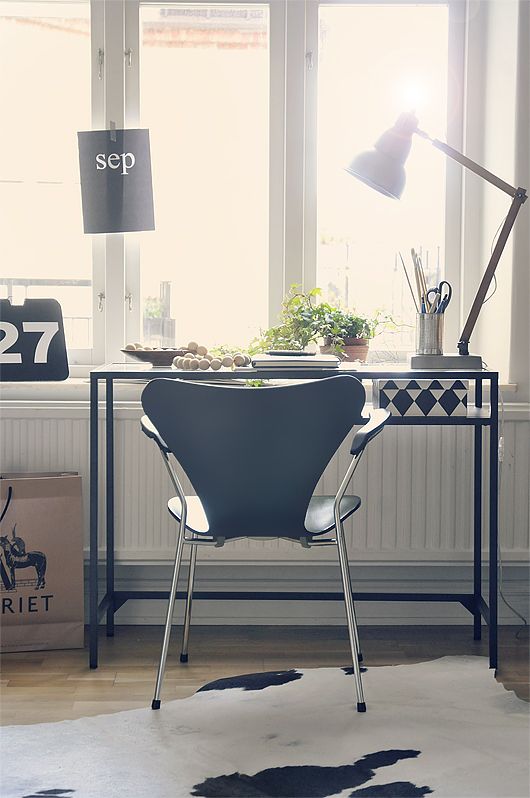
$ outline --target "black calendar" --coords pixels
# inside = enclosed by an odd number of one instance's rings
[[[7,299],[1,299],[0,304],[0,378],[1,382],[16,381],[58,381],[67,379],[69,374],[62,312],[60,304],[55,299],[26,299],[23,305],[14,305]]]

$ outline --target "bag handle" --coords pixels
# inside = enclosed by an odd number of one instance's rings
[[[11,502],[13,494],[13,490],[12,486],[8,486],[8,493],[6,503],[0,515],[0,522],[1,522],[6,514]]]

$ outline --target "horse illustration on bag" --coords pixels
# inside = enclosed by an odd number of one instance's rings
[[[47,563],[46,555],[39,551],[34,551],[26,552],[26,545],[23,539],[15,535],[16,527],[16,523],[12,531],[12,540],[9,540],[7,536],[0,536],[0,546],[3,551],[6,565],[9,572],[11,585],[9,589],[12,590],[16,589],[16,580],[15,569],[22,568],[34,567],[36,571],[36,589],[41,589],[45,587],[45,578]]]

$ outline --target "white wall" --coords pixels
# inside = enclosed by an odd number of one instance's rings
[[[465,152],[469,156],[512,185],[530,189],[530,3],[526,0],[478,0],[469,4],[466,88]],[[472,339],[472,351],[480,353],[491,368],[502,369],[503,378],[518,385],[518,399],[527,402],[530,396],[530,316],[528,309],[530,290],[528,263],[530,259],[530,201],[521,209],[496,271],[497,287],[495,294],[482,309]],[[463,240],[464,296],[462,311],[466,317],[491,253],[493,240],[509,209],[511,200],[507,194],[465,170],[464,179],[464,233]]]

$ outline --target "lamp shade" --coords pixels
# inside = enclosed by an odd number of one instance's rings
[[[356,156],[346,169],[346,171],[376,190],[392,198],[399,199],[405,186],[406,178],[404,164],[410,151],[413,133],[417,131],[418,120],[413,113],[402,113],[393,127],[384,132],[375,144],[373,150],[363,152]]]

